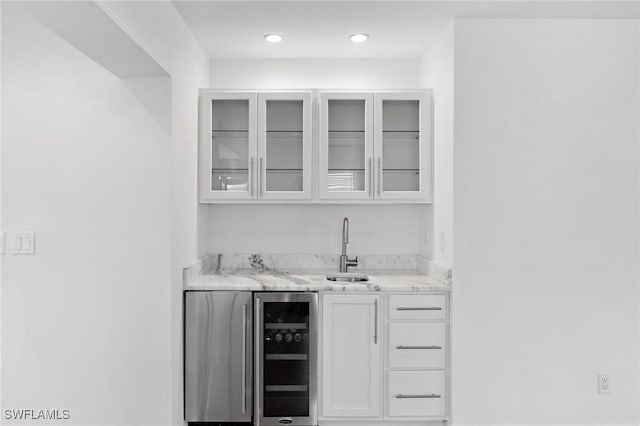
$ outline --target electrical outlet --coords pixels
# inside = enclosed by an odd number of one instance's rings
[[[603,394],[610,394],[611,392],[611,385],[610,374],[606,373],[598,373],[598,393]]]

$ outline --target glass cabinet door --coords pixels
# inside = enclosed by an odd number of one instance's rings
[[[258,97],[258,178],[259,197],[263,199],[311,199],[311,92],[292,92],[290,93],[260,93]]]
[[[319,171],[320,197],[324,199],[371,199],[373,195],[372,191],[373,137],[373,97],[371,93],[331,93],[325,92],[320,94],[320,162]]]
[[[375,93],[376,125],[375,150],[375,199],[418,199],[430,202],[431,193],[431,93],[423,91],[414,93]]]
[[[255,171],[256,142],[255,121],[256,93],[224,93],[202,92],[200,98],[200,197],[203,201],[219,199],[246,199],[255,198]]]

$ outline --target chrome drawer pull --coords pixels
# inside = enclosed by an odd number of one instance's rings
[[[437,311],[442,310],[442,307],[397,307],[396,310],[401,311]]]
[[[396,393],[395,398],[400,399],[430,399],[441,398],[441,395],[435,394],[397,394]]]
[[[434,346],[408,346],[400,345],[395,347],[397,348],[395,349],[402,349],[400,350],[407,349],[442,349],[442,347],[433,345]]]

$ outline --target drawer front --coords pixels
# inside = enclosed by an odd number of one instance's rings
[[[388,348],[389,358],[389,367],[430,368],[444,368],[446,364],[446,323],[389,323],[389,330]]]
[[[446,295],[403,294],[389,295],[388,316],[389,319],[405,320],[442,320],[446,319]]]
[[[445,371],[389,371],[388,376],[388,393],[387,397],[388,407],[388,416],[409,417],[446,416]]]

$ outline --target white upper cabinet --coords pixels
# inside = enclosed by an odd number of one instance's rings
[[[293,92],[291,93],[258,93],[258,155],[259,199],[311,199],[311,92],[300,93]]]
[[[246,200],[256,198],[255,163],[257,152],[256,126],[257,96],[256,92],[234,93],[218,93],[207,91],[200,91],[200,115],[199,172],[200,200],[206,202],[221,200]]]
[[[363,200],[372,199],[373,193],[373,93],[363,93],[321,92],[320,97],[320,148],[319,177],[319,193],[321,199],[344,200]]]
[[[312,178],[311,111],[311,92],[270,93],[242,92],[219,92],[204,90],[200,92],[200,146],[199,151],[200,163],[200,201],[205,202],[221,202],[259,200],[280,200],[311,199]]]
[[[368,203],[430,203],[432,199],[432,94],[430,90],[399,92],[321,92],[314,98],[311,91],[273,92],[219,92],[201,89],[200,100],[199,184],[201,202],[269,202]],[[319,118],[318,125],[313,125],[314,99],[317,99],[315,116]]]
[[[386,92],[364,93],[320,92],[320,130],[319,195],[322,200],[414,202],[431,202],[432,168],[432,99],[430,90],[409,92]]]
[[[375,94],[375,178],[375,198],[385,200],[416,200],[431,201],[432,155],[432,105],[430,92],[421,91],[404,93],[384,92]]]

